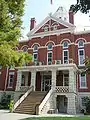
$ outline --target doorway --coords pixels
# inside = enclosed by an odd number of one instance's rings
[[[57,108],[59,113],[67,113],[67,104],[68,100],[66,96],[64,95],[57,95]]]

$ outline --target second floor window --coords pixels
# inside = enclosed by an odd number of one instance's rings
[[[69,55],[68,50],[63,50],[63,64],[68,64]]]
[[[64,42],[63,43],[63,48],[68,48],[68,42],[66,41]]]
[[[78,53],[79,65],[85,65],[84,61],[85,57],[84,53],[84,49],[80,49],[79,48]]]
[[[48,52],[48,57],[47,55],[48,58],[47,63],[48,61],[48,65],[52,64],[52,51]]]
[[[33,49],[33,61],[36,62],[38,61],[38,45],[35,45]]]
[[[79,40],[78,44],[78,48],[84,47],[84,43],[83,40]]]
[[[49,43],[48,46],[48,50],[52,50],[52,43]]]

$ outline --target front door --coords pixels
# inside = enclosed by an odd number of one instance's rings
[[[42,81],[42,91],[49,91],[51,88],[51,75],[44,75]]]

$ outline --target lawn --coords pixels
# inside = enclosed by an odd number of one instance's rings
[[[85,117],[81,116],[83,117],[35,117],[24,119],[22,120],[90,120],[90,117]]]

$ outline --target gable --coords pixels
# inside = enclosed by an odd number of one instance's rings
[[[57,30],[68,28],[68,27],[62,24],[61,24],[58,22],[54,20],[50,19],[51,20],[47,20],[49,21],[45,23],[40,29],[35,32],[35,33],[46,32],[44,30],[46,26],[48,29],[48,31],[52,31]],[[55,28],[56,26],[56,30]]]
[[[75,26],[73,24],[66,22],[61,19],[55,17],[51,15],[50,15],[48,16],[39,24],[34,28],[27,34],[28,38],[32,39],[30,38],[36,37],[42,34],[43,35],[44,33],[44,36],[50,34],[54,33],[55,35],[58,31],[59,34],[61,30],[61,32],[65,31],[65,32],[74,30]],[[54,29],[54,27],[56,24],[57,29]],[[47,32],[45,29],[47,28]],[[46,28],[44,28],[45,26]]]

